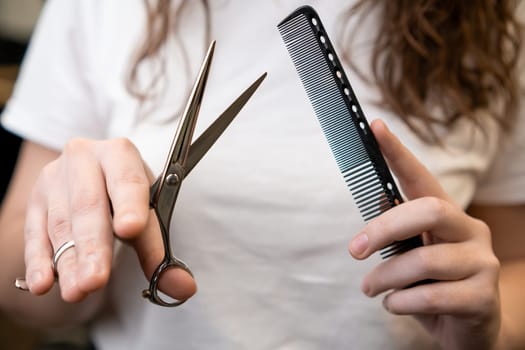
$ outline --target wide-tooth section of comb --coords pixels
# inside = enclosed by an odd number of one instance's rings
[[[292,13],[278,25],[278,29],[293,62],[334,156],[338,166],[364,220],[369,221],[401,202],[402,198],[383,157],[329,38],[315,10],[308,6],[303,6]],[[381,250],[381,256],[385,258],[422,245],[420,236],[404,241],[395,242]]]

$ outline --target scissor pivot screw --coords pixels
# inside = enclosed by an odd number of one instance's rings
[[[172,173],[167,175],[165,182],[168,185],[175,185],[179,183],[180,179],[178,175],[174,173]]]

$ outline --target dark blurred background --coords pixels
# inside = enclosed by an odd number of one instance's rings
[[[42,0],[0,0],[0,112],[2,111],[11,93],[18,71],[19,64],[22,60],[32,31],[41,9],[42,4]],[[20,140],[1,128],[0,131],[1,153],[0,188],[0,199],[3,197],[18,151]]]

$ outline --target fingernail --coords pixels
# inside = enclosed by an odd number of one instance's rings
[[[20,277],[15,279],[15,283],[14,283],[16,288],[20,290],[27,291],[29,291],[29,288],[27,283],[25,279]]]
[[[356,255],[361,255],[367,249],[368,245],[368,238],[366,234],[360,234],[352,240],[350,248],[352,252]]]

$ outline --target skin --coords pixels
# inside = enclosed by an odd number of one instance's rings
[[[99,141],[75,139],[67,143],[62,153],[57,152],[27,141],[23,143],[15,172],[0,213],[0,264],[4,278],[0,287],[0,304],[3,309],[12,313],[14,317],[38,326],[45,325],[60,325],[83,321],[91,318],[103,299],[103,292],[110,276],[115,238],[135,248],[146,278],[150,277],[163,255],[162,239],[156,219],[149,207],[149,187],[153,180],[150,171],[145,166],[136,148],[126,139]],[[171,269],[164,273],[159,284],[161,290],[176,299],[187,299],[196,292],[196,284],[188,273],[179,269]],[[59,260],[57,269],[60,277],[56,286],[51,265],[52,253],[63,243],[72,239],[76,241],[76,248],[67,250]],[[31,293],[22,292],[12,287],[15,277],[24,276]],[[111,216],[108,198],[110,198],[115,213]],[[32,294],[42,296],[36,299]]]
[[[162,244],[157,224],[148,206],[149,186],[154,180],[135,147],[125,139],[99,141],[76,139],[68,143],[61,154],[30,142],[24,142],[16,171],[0,215],[0,258],[1,276],[7,276],[0,285],[0,304],[24,321],[30,320],[39,325],[50,323],[56,326],[90,319],[103,300],[104,289],[109,279],[115,239],[121,240],[135,249],[147,279],[163,256]],[[467,214],[450,199],[432,176],[379,120],[370,125],[388,161],[409,200],[373,220],[350,241],[350,252],[355,259],[365,259],[390,242],[425,232],[428,245],[389,259],[374,268],[365,278],[362,285],[363,292],[370,297],[385,293],[384,306],[391,313],[414,315],[440,343],[446,349],[468,349],[517,348],[523,344],[525,306],[518,293],[523,287],[524,253],[511,244],[497,242],[520,242],[519,227],[523,227],[524,207],[491,208],[473,207],[473,213],[487,221],[490,225]],[[177,299],[186,299],[196,292],[195,282],[185,271],[174,269],[163,275],[160,286],[165,293]],[[71,239],[76,241],[76,247],[65,252],[58,264],[59,282],[55,284],[51,264],[51,255],[62,243]],[[13,287],[13,279],[23,274],[24,270],[31,293],[20,292]],[[404,289],[406,285],[429,278],[438,282]],[[111,217],[108,197],[115,213]]]
[[[525,214],[525,206],[505,207],[472,207],[470,211],[479,218],[468,215],[451,200],[436,180],[380,121],[375,121],[371,127],[392,170],[398,177],[399,183],[409,200],[369,222],[350,242],[349,249],[352,256],[357,259],[365,259],[393,241],[404,239],[424,233],[426,245],[382,262],[366,275],[362,283],[362,292],[371,297],[384,293],[383,305],[390,313],[402,315],[414,315],[437,340],[444,349],[510,349],[523,347],[525,305],[518,292],[525,287],[525,269],[522,230]],[[431,279],[437,281],[408,288],[404,287],[425,279]]]

